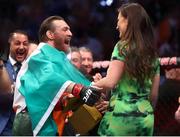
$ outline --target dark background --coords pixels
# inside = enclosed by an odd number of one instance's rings
[[[118,32],[116,31],[117,15],[117,9],[122,3],[131,2],[138,2],[145,8],[149,15],[152,21],[155,30],[158,50],[161,56],[176,56],[180,55],[179,40],[179,33],[180,25],[179,16],[180,0],[0,0],[0,45],[7,45],[7,38],[10,32],[11,32],[15,29],[22,29],[28,32],[31,40],[38,42],[38,32],[39,26],[43,19],[51,15],[59,15],[65,18],[65,19],[69,24],[73,33],[72,45],[78,47],[82,46],[86,46],[92,49],[94,53],[95,60],[109,60],[114,46],[118,39]]]

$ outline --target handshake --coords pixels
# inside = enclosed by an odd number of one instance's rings
[[[72,94],[76,97],[80,98],[81,101],[86,104],[90,106],[92,106],[100,99],[101,93],[97,88],[89,86],[90,87],[86,87],[80,84],[75,84],[72,90]]]

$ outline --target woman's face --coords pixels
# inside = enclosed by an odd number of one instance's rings
[[[117,29],[119,32],[119,37],[122,38],[122,37],[125,33],[127,28],[128,22],[128,20],[120,14],[122,13],[120,12],[119,12],[117,24]]]

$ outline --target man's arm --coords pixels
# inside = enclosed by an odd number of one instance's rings
[[[9,76],[6,70],[6,68],[5,68],[2,60],[0,60],[0,93],[1,93],[5,92],[3,93],[10,92],[11,92],[11,82],[9,78]]]
[[[83,103],[88,104],[86,105],[92,106],[99,100],[101,95],[100,91],[94,87],[89,86],[89,87],[84,86],[80,84],[71,83],[66,89],[66,91],[70,93],[77,98],[79,98],[82,102]]]

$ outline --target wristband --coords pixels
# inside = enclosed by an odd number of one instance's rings
[[[81,84],[75,84],[72,90],[72,94],[76,97],[80,98],[80,93],[83,87]]]

